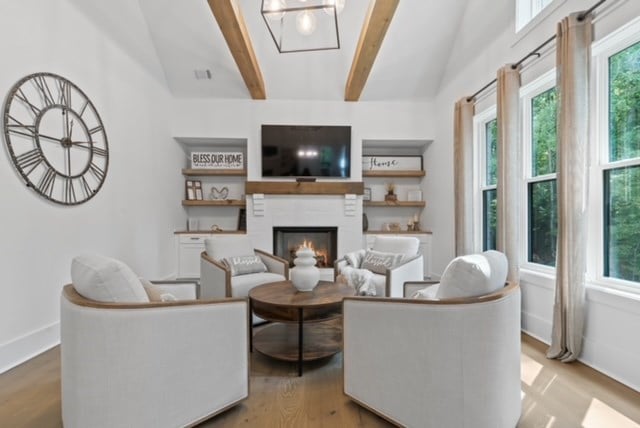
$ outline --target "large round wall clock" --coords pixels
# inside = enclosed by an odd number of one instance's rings
[[[75,205],[83,203],[95,196],[102,186],[107,174],[109,157],[107,137],[100,117],[93,104],[81,89],[67,79],[51,73],[35,73],[25,77],[15,84],[7,96],[4,109],[4,129],[5,141],[13,164],[28,186],[32,188],[41,196],[53,202],[65,205]]]

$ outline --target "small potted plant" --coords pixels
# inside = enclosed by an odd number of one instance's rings
[[[397,200],[397,196],[395,193],[395,184],[392,182],[386,184],[386,187],[387,193],[385,196],[385,201],[389,201],[396,202]]]

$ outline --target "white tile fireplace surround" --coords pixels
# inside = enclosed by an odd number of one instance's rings
[[[315,226],[330,227],[337,227],[337,252],[339,258],[348,252],[362,248],[362,204],[355,195],[265,195],[257,194],[248,198],[247,205],[247,229],[252,241],[256,247],[269,252],[273,251],[273,227],[311,227]]]

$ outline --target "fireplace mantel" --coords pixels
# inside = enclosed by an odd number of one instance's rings
[[[337,195],[354,194],[361,195],[364,191],[364,183],[360,181],[328,182],[319,181],[315,182],[275,181],[247,181],[245,187],[245,191],[246,195],[253,194],[292,195],[298,194],[307,195]]]

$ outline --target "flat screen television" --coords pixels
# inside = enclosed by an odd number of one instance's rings
[[[262,125],[261,134],[262,162],[262,177],[321,177],[344,178],[350,177],[351,126],[303,126],[281,125]]]

